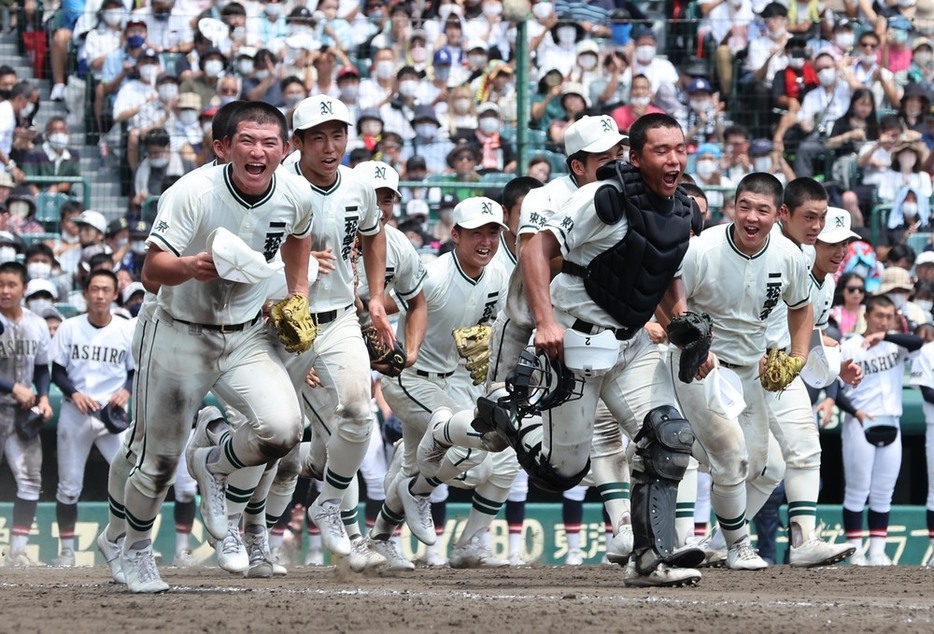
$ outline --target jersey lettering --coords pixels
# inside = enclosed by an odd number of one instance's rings
[[[898,364],[899,355],[898,350],[887,355],[870,359],[862,360],[858,362],[863,370],[864,375],[874,374],[895,368]]]
[[[22,356],[33,357],[37,355],[38,349],[38,341],[22,339],[0,341],[0,356],[7,358],[18,356]]]
[[[126,351],[105,346],[99,346],[72,344],[69,358],[74,361],[91,361],[104,363],[114,365],[124,365],[126,357]]]
[[[349,260],[353,245],[356,237],[359,219],[359,215],[350,215],[345,218],[345,230],[341,250],[341,258],[345,261]],[[347,207],[346,212],[356,211],[357,207]]]
[[[779,278],[779,281],[771,281],[767,282],[766,291],[766,297],[762,310],[759,315],[760,320],[766,320],[777,304],[781,296],[782,284],[781,279],[781,273],[769,273],[769,279]]]

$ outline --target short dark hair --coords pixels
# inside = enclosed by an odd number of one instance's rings
[[[170,145],[171,139],[167,131],[163,128],[155,128],[145,134],[142,139],[142,143],[144,147],[152,146],[163,147],[167,147]]]
[[[232,136],[232,131],[230,128],[230,124],[232,117],[237,110],[247,102],[239,100],[235,100],[219,107],[212,119],[212,140],[223,140]]]
[[[65,214],[75,212],[80,213],[84,210],[84,206],[82,202],[76,199],[69,199],[62,203],[60,210],[60,217],[64,217]]]
[[[746,192],[760,194],[772,197],[774,201],[776,213],[781,206],[783,199],[783,188],[781,182],[774,176],[770,174],[762,172],[754,172],[746,176],[740,181],[735,192],[734,201],[738,201],[739,197]]]
[[[26,267],[21,263],[14,261],[9,261],[0,264],[0,274],[9,273],[15,274],[19,276],[23,285],[27,284],[28,274]]]
[[[895,309],[895,304],[888,296],[879,294],[881,295],[874,295],[869,298],[866,303],[866,309],[865,311],[867,315],[874,309],[878,307],[885,308],[891,307]]]
[[[903,127],[902,121],[897,114],[889,114],[881,117],[879,121],[879,127],[881,130],[902,129]]]
[[[67,122],[66,118],[62,116],[57,115],[50,118],[47,122],[45,128],[47,131],[51,125],[61,122],[66,124],[67,127]]]
[[[742,125],[735,124],[727,127],[724,131],[724,140],[731,136],[741,136],[748,140],[750,137],[750,132],[746,127]]]
[[[112,266],[114,265],[113,258],[110,253],[98,253],[90,258],[87,263],[87,270],[92,273],[99,269],[102,264],[108,263]]]
[[[698,197],[702,198],[707,202],[707,198],[705,192],[698,186],[694,182],[688,183],[682,181],[681,186],[684,191],[684,193],[691,197]]]
[[[533,189],[544,187],[543,183],[532,177],[526,176],[521,176],[512,179],[503,187],[503,197],[502,204],[505,209],[510,209],[516,202],[520,198]]]
[[[907,259],[909,263],[909,268],[914,265],[914,262],[917,256],[915,250],[910,246],[906,244],[897,244],[890,249],[886,257],[886,262],[889,263],[903,259]]]
[[[44,242],[30,244],[26,249],[24,255],[24,260],[27,260],[31,257],[37,254],[41,254],[51,258],[54,262],[56,259],[53,250]]]
[[[264,102],[251,101],[249,102],[242,102],[242,106],[234,111],[230,118],[228,129],[228,136],[233,137],[236,133],[241,123],[247,121],[261,125],[273,124],[279,126],[281,139],[284,144],[288,142],[288,127],[285,115],[276,107]]]
[[[878,34],[871,30],[866,30],[859,36],[858,41],[861,42],[865,37],[869,36],[874,37],[877,43],[881,43],[881,39]]]
[[[100,268],[94,268],[92,267],[84,282],[83,287],[84,291],[89,288],[91,280],[95,277],[103,276],[107,277],[113,281],[115,291],[118,287],[118,280],[116,274],[111,270]],[[95,260],[92,258],[91,263]],[[98,254],[102,256],[106,254]]]
[[[793,213],[806,202],[817,201],[828,201],[828,193],[822,184],[814,179],[809,177],[801,177],[793,180],[785,186],[783,201],[785,206],[787,206],[789,213]]]
[[[647,141],[648,131],[659,128],[664,128],[677,129],[683,133],[683,130],[678,122],[674,118],[667,114],[661,113],[651,113],[643,116],[636,120],[629,129],[629,142],[631,150],[637,153],[641,153]]]
[[[19,96],[29,96],[33,91],[33,86],[29,81],[21,80],[14,85],[11,91],[10,100],[14,99]]]

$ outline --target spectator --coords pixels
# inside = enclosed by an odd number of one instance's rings
[[[50,97],[52,101],[64,101],[66,94],[66,64],[69,53],[69,46],[73,43],[77,49],[78,77],[85,78],[89,74],[96,79],[100,79],[104,63],[109,54],[119,49],[123,43],[124,24],[127,20],[128,14],[122,0],[103,0],[95,17],[95,22],[86,32],[78,34],[69,41],[57,31],[53,36],[50,57],[53,85]]]
[[[311,63],[305,65],[306,77],[304,84],[307,88],[308,94],[324,94],[337,98],[339,94],[339,89],[335,79],[339,61],[342,68],[351,64],[344,53],[338,49],[332,47],[313,55]]]
[[[71,139],[68,125],[64,117],[57,116],[50,118],[45,127],[45,139],[40,148],[33,151],[25,156],[22,168],[27,179],[34,176],[43,177],[81,177],[80,159],[77,150],[70,148]],[[43,191],[49,193],[70,193],[72,184],[68,182],[50,183],[45,182],[34,185],[35,191]]]
[[[551,165],[547,158],[541,155],[536,155],[531,158],[528,165],[527,175],[535,179],[544,184],[548,183],[551,178]]]
[[[192,17],[189,13],[188,4],[174,0],[151,0],[150,6],[133,11],[133,19],[140,19],[146,21],[148,28],[148,45],[160,53],[187,54],[194,48],[194,32],[192,26]]]
[[[780,180],[784,185],[797,177],[785,159],[782,153],[775,150],[772,141],[763,138],[752,141],[748,151],[751,164],[751,172],[763,172],[771,174]],[[731,175],[729,180],[736,180]]]
[[[39,314],[43,309],[54,306],[58,299],[58,290],[54,284],[46,279],[30,279],[26,287],[24,298],[26,307],[34,313]]]
[[[489,62],[486,72],[471,85],[477,100],[481,103],[488,102],[496,104],[500,109],[501,118],[506,125],[515,126],[516,122],[516,102],[515,79],[512,67],[499,60]]]
[[[746,74],[741,81],[745,91],[751,89],[752,93],[744,95],[743,103],[749,105],[756,111],[768,111],[770,97],[775,76],[788,66],[789,60],[785,47],[791,36],[787,29],[788,23],[788,8],[780,2],[771,2],[764,7],[759,15],[764,21],[765,29],[760,35],[750,41],[744,67]]]
[[[112,117],[112,108],[107,105],[127,82],[138,78],[137,64],[141,56],[146,50],[147,32],[146,22],[131,17],[125,25],[123,35],[123,45],[109,53],[102,64],[100,81],[95,87],[95,95],[93,108],[98,131],[103,131],[108,128]]]
[[[530,116],[530,123],[533,128],[544,131],[548,130],[552,120],[557,119],[565,119],[567,115],[561,103],[562,84],[565,79],[560,70],[552,67],[543,74],[538,82],[536,93],[531,97]]]
[[[53,306],[54,307],[48,307],[40,312],[40,316],[45,319],[49,330],[50,337],[54,337],[58,327],[65,319],[61,312],[59,312],[57,308]]]
[[[241,91],[241,82],[235,75],[225,75],[218,81],[217,101],[219,107],[240,99]],[[214,98],[207,103],[214,103]]]
[[[161,67],[158,57],[154,51],[150,49],[142,53],[136,62],[136,72],[128,76],[126,82],[120,87],[113,104],[113,120],[115,124],[126,123],[129,128],[140,127],[147,115],[145,106],[149,103],[158,100],[158,93],[155,88],[156,81],[161,71]],[[115,125],[111,133],[112,138],[118,138],[120,133],[120,125]]]
[[[466,68],[468,73],[467,82],[470,83],[482,75],[489,60],[489,54],[487,48],[487,43],[481,39],[476,38],[468,40],[465,48],[467,55],[467,61]]]
[[[442,115],[439,119],[444,122],[443,128],[448,138],[469,137],[477,128],[478,124],[476,114],[476,103],[473,98],[473,94],[468,86],[458,86],[451,89],[446,110],[446,116]]]
[[[724,119],[724,104],[714,97],[710,82],[704,78],[696,78],[687,83],[686,90],[689,97],[690,108],[687,114],[685,138],[689,146],[696,146],[706,142],[719,143],[723,141]]]
[[[863,87],[868,88],[872,91],[876,103],[888,107],[898,107],[901,97],[901,90],[895,80],[893,72],[881,64],[877,56],[880,43],[879,35],[871,31],[865,31],[859,38],[859,51],[858,62],[851,67],[845,64],[841,64],[840,71],[852,90]]]
[[[919,196],[929,199],[933,193],[930,175],[926,172],[920,171],[927,152],[921,140],[913,141],[902,140],[892,149],[890,166],[880,174],[877,181],[878,187],[878,196],[884,200],[894,200],[905,187],[916,190]]]
[[[285,113],[291,110],[303,100],[308,97],[304,84],[298,77],[290,76],[281,80],[281,88],[285,104],[284,109]]]
[[[41,234],[46,232],[44,227],[34,219],[36,208],[35,196],[32,189],[26,186],[19,186],[13,189],[6,202],[6,206],[10,215],[7,224],[8,229],[19,235]]]
[[[589,109],[590,105],[584,89],[581,84],[573,82],[565,82],[562,87],[561,94],[561,105],[565,113],[565,118],[569,121],[575,121]]]
[[[888,20],[884,43],[881,50],[880,62],[882,66],[892,72],[903,82],[911,63],[912,52],[908,44],[909,35],[913,28],[911,22],[903,16],[896,16]]]
[[[748,129],[740,125],[731,125],[724,130],[723,135],[724,141],[723,164],[723,172],[734,182],[738,182],[746,175],[754,171],[763,171],[754,169],[750,152],[750,135]],[[769,143],[770,153],[773,145]]]
[[[13,188],[17,186],[10,174],[5,171],[0,170],[0,205],[3,205],[5,210],[5,204]]]
[[[433,62],[430,68],[430,81],[421,81],[417,95],[420,102],[424,104],[429,104],[435,108],[435,112],[440,116],[448,115],[449,85],[453,61],[449,52],[445,49],[440,49],[434,53]]]
[[[319,20],[316,36],[324,47],[336,46],[342,50],[346,51],[351,49],[354,43],[353,33],[349,22],[338,15],[338,0],[320,0],[317,7],[318,11],[323,15],[323,19]]]
[[[397,171],[401,171],[404,163],[402,156],[402,151],[404,142],[401,136],[395,132],[387,131],[383,134],[378,144],[372,160],[380,160],[387,163]]]
[[[502,138],[500,131],[503,127],[500,108],[495,104],[489,102],[480,105],[477,110],[478,122],[478,128],[472,136],[459,139],[456,141],[471,144],[481,150],[481,158],[476,170],[480,174],[494,172],[513,173],[516,168],[515,152],[510,143]]]
[[[22,182],[24,176],[22,171],[11,157],[13,146],[14,132],[17,126],[17,115],[27,107],[29,94],[33,88],[27,81],[18,82],[12,87],[9,97],[0,102],[0,162],[3,166],[3,170],[10,174],[15,182]]]
[[[451,238],[451,232],[453,228],[453,209],[459,204],[459,200],[457,196],[450,194],[444,194],[438,204],[438,220],[432,229],[432,235],[435,241],[442,243],[448,242]]]
[[[589,88],[589,95],[593,108],[600,112],[609,112],[622,105],[629,100],[632,80],[632,75],[629,64],[622,52],[610,51],[603,58],[602,71],[591,82]]]
[[[644,75],[640,74],[633,76],[629,104],[616,108],[611,114],[621,133],[628,133],[631,126],[638,118],[646,114],[657,113],[663,113],[661,109],[651,103],[654,96],[649,79]]]
[[[412,124],[415,131],[415,135],[411,142],[411,151],[403,151],[403,156],[407,159],[411,156],[419,156],[423,158],[430,173],[442,173],[445,169],[447,155],[453,147],[450,141],[439,136],[440,123],[432,108],[426,105],[422,105],[415,108]]]
[[[255,69],[254,59],[257,51],[251,47],[243,46],[238,49],[235,55],[233,66],[225,76],[233,75],[241,80],[253,76]]]
[[[914,83],[920,84],[928,91],[934,90],[934,44],[927,37],[920,37],[915,40],[912,46],[912,63],[908,71],[907,76],[910,85]]]
[[[383,120],[377,109],[366,109],[361,111],[357,119],[356,127],[357,145],[370,151],[375,152],[382,137],[384,126]]]
[[[719,209],[723,206],[724,198],[724,193],[723,189],[712,190],[711,187],[722,188],[731,188],[736,186],[729,178],[722,174],[721,164],[722,154],[720,147],[713,143],[704,143],[697,148],[695,167],[693,175],[697,185],[704,191],[710,208]]]
[[[797,37],[793,37],[788,39],[785,45],[785,53],[789,63],[786,68],[776,73],[772,85],[772,101],[773,105],[787,112],[773,138],[778,146],[785,132],[796,122],[796,115],[806,94],[820,85],[815,68],[808,55],[805,40]]]
[[[635,47],[632,64],[632,76],[643,74],[650,80],[652,94],[657,94],[662,87],[673,92],[680,79],[677,71],[669,60],[657,57],[657,37],[652,29],[644,27],[634,31],[633,38]]]
[[[89,247],[102,245],[105,236],[107,225],[105,218],[100,212],[92,210],[84,210],[73,221],[78,231],[78,243],[76,247],[57,255],[63,271],[71,276],[77,274],[83,250]]]
[[[259,40],[265,43],[270,50],[280,51],[289,32],[285,12],[286,7],[282,0],[265,0],[262,9],[262,15],[253,21],[254,30]]]
[[[139,152],[140,139],[153,129],[160,128],[169,129],[175,127],[175,114],[178,106],[179,88],[179,78],[169,73],[161,73],[156,80],[156,91],[159,99],[145,102],[138,116],[139,126],[127,130],[127,164],[134,173],[140,161]]]
[[[476,183],[481,181],[476,169],[482,158],[481,152],[477,146],[469,143],[463,143],[455,146],[446,159],[453,179],[465,183]],[[458,189],[454,194],[460,199],[465,199],[477,195],[478,189],[470,187]]]
[[[749,28],[755,17],[753,12],[751,0],[731,0],[727,2],[716,3],[707,16],[706,25],[702,24],[701,29],[709,31],[716,47],[715,54],[717,73],[720,80],[720,93],[726,96],[730,95],[732,88],[733,58],[741,51],[746,49],[749,43]]]
[[[427,45],[428,35],[423,29],[413,29],[409,34],[407,41],[407,49],[403,59],[405,64],[409,65],[416,69],[421,75],[426,75],[430,66],[429,51]]]
[[[859,151],[857,162],[858,167],[863,171],[863,185],[880,186],[882,179],[882,175],[892,167],[892,154],[898,142],[902,139],[903,127],[900,119],[895,115],[887,115],[880,118],[879,138],[876,142],[863,144]],[[861,199],[861,203],[865,202],[871,197],[867,196]]]
[[[864,278],[855,273],[845,273],[840,278],[836,287],[830,318],[836,325],[841,335],[841,339],[853,333],[860,332],[865,329],[864,313],[865,309],[864,303],[867,296]]]
[[[835,158],[833,170],[834,180],[842,184],[844,189],[850,189],[850,176],[855,173],[858,149],[866,142],[879,140],[879,127],[874,98],[871,91],[865,88],[860,88],[853,92],[847,111],[835,122],[826,144],[827,149],[833,151]]]
[[[463,66],[466,61],[466,53],[463,49],[463,29],[460,18],[456,15],[449,15],[443,19],[443,32],[441,40],[441,46],[435,50],[441,51],[445,51],[452,61],[452,65],[458,67]],[[445,5],[446,6],[451,6],[460,11],[460,5]]]
[[[83,211],[83,207],[80,202],[73,200],[67,200],[62,206],[60,210],[61,218],[58,233],[58,237],[48,242],[49,246],[57,259],[64,253],[80,246],[79,230],[78,226],[75,222],[78,217]]]
[[[909,84],[906,88],[898,109],[898,113],[906,130],[913,130],[921,134],[925,133],[927,130],[924,120],[925,114],[929,112],[931,104],[930,97],[926,89],[922,86],[918,84]]]
[[[416,107],[423,105],[418,102],[416,97],[421,79],[417,71],[412,66],[403,66],[397,73],[397,87],[388,102],[382,105],[379,109],[386,130],[394,132],[402,136],[404,140],[411,141],[415,134],[411,124]]]
[[[134,317],[136,317],[142,305],[145,295],[145,288],[141,282],[135,281],[127,285],[121,292],[121,306],[128,311]]]
[[[815,59],[814,66],[820,86],[804,95],[801,107],[795,117],[803,139],[797,149],[794,167],[795,174],[807,174],[822,173],[819,169],[815,172],[815,161],[824,150],[826,141],[830,134],[837,119],[844,115],[850,102],[852,93],[848,84],[840,78],[836,62],[830,54],[820,54]]]
[[[336,82],[339,98],[348,108],[351,118],[356,121],[359,118],[361,111],[359,99],[360,85],[360,74],[354,65],[344,65],[336,72]],[[358,136],[356,127],[352,126],[348,128],[348,146],[352,148],[358,146]]]
[[[203,149],[204,133],[200,120],[200,115],[202,108],[202,101],[196,93],[190,92],[182,92],[176,102],[173,116],[169,120],[169,125],[165,129],[169,134],[172,152],[176,152],[185,160],[195,163],[197,157]]]
[[[27,269],[27,273],[30,280],[44,280],[49,281],[56,287],[56,297],[64,297],[71,289],[71,277],[62,272],[59,262],[55,258],[52,250],[46,243],[35,243],[26,248],[24,255],[24,262]]]
[[[931,224],[930,195],[924,196],[921,191],[907,185],[899,189],[896,194],[893,206],[887,217],[885,237],[886,244],[890,245],[903,244],[908,236],[921,232],[930,232],[932,228]]]
[[[574,69],[576,58],[576,51],[577,43],[583,39],[585,35],[583,27],[579,24],[571,20],[558,20],[550,28],[551,40],[544,40],[536,51],[537,66],[541,69],[557,69],[563,77],[568,77]]]
[[[156,129],[147,134],[142,140],[147,156],[141,161],[134,177],[134,195],[132,202],[135,208],[141,208],[150,196],[160,196],[167,186],[165,181],[172,177],[179,177],[193,170],[195,166],[191,161],[183,159],[179,152],[172,150],[169,134],[164,129]]]
[[[223,74],[228,62],[227,58],[218,47],[208,47],[200,59],[201,72],[194,72],[181,82],[179,89],[179,93],[196,93],[200,98],[202,103],[208,103],[217,95],[218,83]]]
[[[419,155],[413,155],[408,158],[405,163],[405,168],[402,174],[402,180],[413,182],[424,182],[428,175],[428,171],[425,159]],[[406,202],[416,199],[425,200],[428,198],[429,187],[402,187],[400,191],[401,199]]]
[[[909,299],[913,291],[913,284],[908,270],[899,266],[890,265],[883,271],[880,289],[875,296],[885,296],[891,301],[895,308],[895,321],[892,326],[898,331],[904,333],[913,332],[918,325],[931,322],[931,316]]]
[[[15,261],[18,255],[24,252],[25,248],[25,244],[20,236],[9,231],[0,231],[0,263]]]
[[[359,102],[362,109],[379,108],[390,101],[395,91],[396,66],[393,51],[388,48],[380,48],[373,54],[370,77],[360,83],[360,91]]]
[[[130,222],[124,217],[113,220],[108,224],[105,239],[105,244],[110,251],[116,268],[120,268],[120,265],[130,252]]]

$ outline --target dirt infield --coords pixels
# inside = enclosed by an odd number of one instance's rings
[[[1,632],[193,632],[228,633],[245,632],[482,632],[486,634],[514,632],[707,632],[730,633],[810,631],[831,632],[930,632],[934,627],[934,570],[916,567],[860,568],[845,566],[805,571],[779,566],[761,572],[707,571],[697,588],[634,590],[623,586],[621,568],[607,566],[528,567],[481,571],[422,569],[393,577],[359,576],[338,568],[293,568],[285,579],[247,580],[213,568],[163,569],[163,577],[173,588],[168,594],[152,596],[132,595],[110,582],[105,568],[0,570]]]

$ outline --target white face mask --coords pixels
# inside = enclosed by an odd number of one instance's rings
[[[759,172],[771,172],[772,160],[768,155],[764,157],[757,157],[753,159],[754,171]]]
[[[140,67],[139,70],[140,80],[145,83],[153,83],[158,75],[158,66],[151,64],[147,64]]]
[[[824,68],[817,73],[819,82],[824,88],[833,86],[837,80],[837,71],[833,68]]]
[[[416,80],[405,80],[400,82],[399,87],[399,93],[404,97],[410,98],[415,96],[418,88],[419,82]]]
[[[52,264],[45,262],[32,262],[27,265],[27,273],[30,279],[46,279],[50,278],[52,270]]]
[[[534,16],[540,21],[545,19],[552,14],[553,10],[552,4],[549,2],[540,2],[533,5],[532,10]]]
[[[650,102],[650,97],[646,96],[641,97],[632,97],[630,101],[633,106],[642,107],[647,106]]]
[[[868,66],[872,66],[877,62],[877,58],[875,54],[864,54],[859,56],[860,61],[863,65]]]
[[[169,102],[178,96],[178,86],[174,84],[164,84],[159,86],[157,90],[160,98],[163,102],[167,103]]]
[[[49,135],[48,140],[51,147],[57,151],[61,151],[67,148],[70,141],[70,136],[66,133],[54,133]]]
[[[179,120],[183,125],[188,126],[194,125],[198,120],[198,111],[190,109],[186,109],[181,111],[180,111],[178,116]]]
[[[793,69],[798,70],[802,69],[805,65],[806,61],[804,58],[791,58],[789,61],[789,67]]]
[[[904,293],[893,293],[895,292],[887,294],[895,306],[899,311],[904,307],[908,300],[908,295]]]
[[[166,167],[169,161],[168,157],[162,157],[160,158],[153,158],[149,159],[150,166],[156,168],[161,168]]]
[[[35,313],[39,313],[41,311],[46,308],[52,307],[54,305],[51,300],[42,298],[43,299],[35,299],[27,300],[26,304],[28,309]]]
[[[223,69],[223,62],[220,60],[212,59],[205,62],[204,67],[204,73],[210,77],[215,77],[221,73]]]
[[[910,171],[915,165],[917,161],[917,156],[915,152],[909,151],[899,153],[898,160],[900,166],[903,171]]]
[[[563,26],[556,29],[556,32],[559,43],[563,45],[568,45],[574,43],[576,40],[577,31],[575,27],[571,26]]]
[[[691,99],[690,104],[691,108],[696,112],[701,112],[707,107],[709,103],[709,99],[700,98],[702,99]]]
[[[375,66],[375,73],[377,77],[382,80],[386,80],[391,79],[395,71],[395,65],[393,61],[387,60],[380,60]]]
[[[920,66],[928,66],[934,59],[934,53],[927,51],[920,51],[915,53],[914,58],[915,63]]]
[[[850,50],[855,45],[855,33],[841,33],[835,36],[834,41],[838,48],[844,51]]]
[[[220,97],[220,105],[223,106],[238,100],[237,96],[226,95]]]
[[[500,120],[496,117],[484,117],[479,119],[478,126],[481,132],[487,135],[492,134],[500,129]]]
[[[418,136],[425,139],[430,139],[434,138],[436,134],[437,126],[432,123],[421,123],[414,126],[415,131]]]
[[[361,134],[365,136],[374,136],[379,135],[382,129],[382,125],[377,121],[370,119],[361,123],[360,126]]]
[[[246,31],[245,27],[241,26],[234,27],[231,32],[231,35],[234,40],[238,40],[240,41],[244,40],[246,35]]]
[[[20,200],[16,200],[8,203],[8,210],[11,216],[22,219],[27,217],[31,210],[31,208],[28,202]]]
[[[769,32],[769,37],[774,40],[780,40],[787,34],[787,29],[783,26],[778,28],[775,32]]]
[[[914,202],[905,202],[902,206],[902,211],[905,218],[908,219],[908,218],[912,219],[916,217],[918,212],[918,203]]]
[[[597,67],[598,61],[597,57],[591,54],[587,54],[579,56],[578,60],[580,67],[586,71],[590,71]]]
[[[255,76],[257,80],[263,81],[269,78],[270,74],[270,71],[264,69],[256,71]]]
[[[19,116],[24,119],[30,117],[33,113],[35,109],[35,104],[30,102],[23,108],[19,112]]]
[[[345,84],[339,88],[341,99],[344,101],[354,101],[357,99],[359,91],[359,84],[353,83],[349,84]]]
[[[482,10],[484,15],[488,18],[494,18],[500,16],[503,12],[503,5],[498,2],[491,2],[483,5]]]
[[[420,64],[426,61],[427,57],[427,51],[424,47],[419,46],[410,49],[410,55],[413,61]]]
[[[483,54],[468,55],[468,61],[471,66],[475,68],[481,68],[486,64],[487,60],[487,55]]]
[[[696,165],[696,173],[703,179],[708,179],[716,173],[717,169],[717,164],[715,160],[706,159],[698,161]]]
[[[249,59],[245,59],[238,62],[238,70],[241,75],[248,75],[254,72],[254,64],[253,60]]]
[[[283,15],[283,5],[279,3],[274,3],[270,4],[265,4],[264,11],[267,16],[274,19],[279,17]]]
[[[131,242],[130,247],[133,252],[137,254],[145,254],[147,250],[147,246],[145,240],[136,240]]]
[[[469,112],[470,102],[470,98],[458,98],[453,101],[453,107],[456,112],[462,114]]]
[[[4,246],[0,248],[0,263],[12,261],[16,259],[17,252],[16,249],[10,246]]]
[[[109,9],[111,10],[104,11],[102,16],[105,23],[112,28],[116,28],[122,25],[125,13],[123,10],[117,9]]]
[[[648,64],[652,62],[656,56],[657,52],[657,47],[654,45],[645,45],[636,47],[635,52],[635,56],[637,61],[642,64]]]

